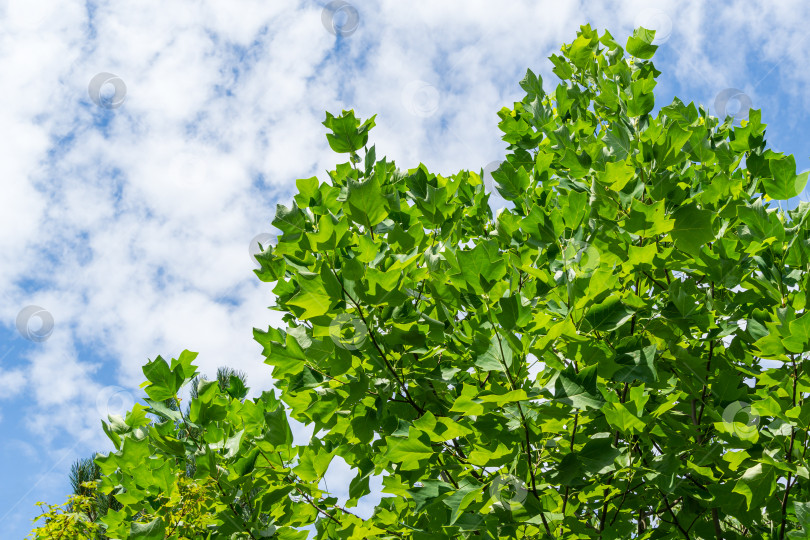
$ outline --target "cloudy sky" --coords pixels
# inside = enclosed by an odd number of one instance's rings
[[[47,0],[3,0],[0,4],[0,116],[4,130],[0,167],[0,461],[4,488],[0,497],[0,527],[4,538],[22,538],[30,528],[36,501],[63,502],[68,491],[67,473],[73,460],[111,449],[100,427],[100,417],[124,410],[141,397],[142,364],[154,356],[175,357],[185,348],[199,352],[201,371],[211,374],[222,364],[243,370],[257,392],[273,385],[251,330],[277,324],[269,286],[256,279],[248,249],[254,236],[270,233],[275,204],[291,199],[295,179],[316,175],[322,180],[340,157],[330,153],[322,124],[326,113],[352,108],[362,117],[378,114],[370,142],[404,169],[423,163],[438,174],[485,167],[505,155],[495,112],[522,97],[518,82],[528,67],[543,76],[547,91],[557,86],[547,57],[574,38],[579,24],[609,30],[622,44],[637,24],[659,30],[657,107],[675,97],[704,104],[715,114],[736,114],[742,105],[762,109],[769,143],[775,150],[795,154],[799,171],[810,169],[810,78],[807,27],[810,5],[800,0],[776,2],[602,2],[362,1],[325,8],[326,2],[248,0],[109,3]],[[336,468],[329,476],[335,486],[343,473]]]

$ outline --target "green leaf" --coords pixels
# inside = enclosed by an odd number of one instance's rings
[[[327,137],[328,142],[333,151],[340,153],[349,153],[354,152],[364,147],[368,140],[368,133],[371,128],[375,126],[375,115],[361,124],[360,120],[356,119],[353,110],[346,111],[344,110],[340,116],[336,117],[327,112],[323,125],[332,131]]]
[[[386,440],[387,447],[386,458],[392,462],[401,463],[403,470],[413,470],[420,467],[420,463],[432,457],[434,452],[429,445],[419,439],[419,432],[415,430],[410,430],[408,438],[392,437],[388,437]]]
[[[612,443],[612,439],[608,437],[601,437],[599,438],[591,438],[580,451],[578,457],[584,471],[593,474],[603,474],[613,469],[614,460],[622,454]]]
[[[617,329],[623,325],[631,319],[634,311],[624,305],[617,296],[611,296],[601,303],[593,306],[586,312],[582,326],[583,331],[612,331]]]
[[[642,433],[646,428],[646,424],[638,417],[634,414],[622,403],[610,403],[603,409],[607,422],[618,430],[623,433]]]
[[[694,205],[684,205],[673,213],[674,225],[670,233],[676,246],[686,252],[694,256],[699,254],[700,246],[713,240],[715,236],[713,230],[712,223],[713,213],[708,210],[703,209],[699,209]]]
[[[542,78],[534,74],[531,69],[528,69],[523,79],[519,83],[522,89],[527,92],[529,97],[534,96],[542,98],[544,95],[542,84]]]
[[[623,222],[622,227],[630,233],[639,235],[645,237],[649,237],[668,232],[674,228],[674,220],[667,216],[665,212],[665,205],[664,201],[658,201],[651,204],[646,204],[636,199],[632,199],[630,217]]]
[[[632,118],[650,113],[654,107],[654,97],[653,88],[656,84],[654,78],[650,77],[648,78],[635,80],[630,84],[631,94],[628,104],[628,116]]]
[[[334,456],[331,452],[328,452],[323,449],[316,450],[310,447],[304,448],[298,464],[294,470],[298,477],[307,482],[316,482],[320,480],[326,472]]]
[[[792,503],[794,509],[794,513],[798,522],[806,532],[810,532],[810,502],[800,502],[793,500]]]
[[[485,353],[476,357],[475,364],[481,369],[485,371],[493,371],[504,372],[508,367],[512,365],[512,351],[508,344],[499,339],[497,335],[493,335],[490,341],[490,345]]]
[[[568,57],[572,60],[573,64],[582,69],[586,67],[592,60],[595,48],[599,44],[596,40],[581,34],[574,41],[567,52]]]
[[[233,398],[238,400],[242,400],[247,394],[249,389],[245,385],[242,380],[242,379],[234,375],[229,375],[228,386],[225,391]]]
[[[668,289],[669,293],[669,299],[671,300],[683,317],[688,317],[697,310],[697,303],[694,296],[693,297],[689,290],[689,285],[679,279],[675,279],[670,282]]]
[[[570,367],[556,373],[546,387],[551,392],[554,399],[582,410],[599,408],[605,403],[596,387],[596,377],[597,373],[596,366],[593,365],[576,372]]]
[[[354,221],[363,225],[370,227],[377,225],[387,217],[389,212],[389,201],[383,196],[378,176],[374,176],[362,182],[349,181],[349,186],[347,203],[349,210],[349,214]]]
[[[266,421],[267,427],[265,434],[265,440],[274,446],[284,446],[292,444],[293,440],[292,432],[288,422],[286,411],[280,406],[273,410],[265,412],[264,416]]]
[[[522,166],[516,167],[507,161],[503,161],[497,170],[494,170],[491,174],[496,183],[496,188],[503,198],[510,201],[517,199],[525,193],[530,183],[529,175],[526,169]]]
[[[485,409],[484,407],[477,398],[478,392],[477,387],[468,384],[464,384],[461,394],[456,399],[450,409],[450,412],[454,412],[469,416],[482,415]]]
[[[757,199],[754,203],[749,206],[741,207],[737,209],[737,213],[741,221],[747,226],[747,230],[742,232],[756,238],[759,242],[765,242],[774,239],[781,242],[785,237],[785,230],[783,225],[777,217],[774,211],[767,209],[763,203],[762,199]]]
[[[277,203],[275,216],[272,222],[272,225],[284,232],[285,236],[288,236],[290,240],[297,240],[304,231],[305,221],[304,215],[294,201],[290,208]]]
[[[168,364],[162,357],[158,356],[143,367],[143,371],[149,383],[145,388],[147,395],[152,399],[156,401],[161,401],[172,398],[176,395],[178,389],[182,381],[170,368]]]
[[[603,139],[606,150],[618,160],[617,163],[623,162],[633,151],[633,147],[630,132],[627,127],[620,123],[614,123],[607,132]]]
[[[618,162],[608,162],[604,172],[597,173],[597,179],[599,182],[609,186],[615,191],[620,191],[624,188],[628,181],[634,177],[635,173],[635,169],[623,160]]]
[[[517,294],[499,299],[498,303],[500,310],[496,316],[505,329],[512,330],[516,327],[521,327],[531,320],[531,308],[523,303],[521,298]]]
[[[164,523],[160,518],[156,518],[148,523],[132,523],[130,530],[130,538],[133,540],[163,540],[166,528]]]
[[[627,52],[636,57],[645,60],[652,58],[658,47],[652,44],[655,36],[655,31],[640,27],[635,29],[633,35],[628,38],[626,46]]]
[[[299,208],[307,208],[313,203],[317,204],[317,202],[321,197],[319,189],[319,182],[317,177],[313,176],[308,178],[300,179],[296,179],[296,187],[300,193],[294,196],[294,200]]]
[[[461,251],[457,252],[458,263],[464,280],[476,290],[482,291],[488,288],[481,283],[481,277],[488,282],[495,281],[503,277],[506,271],[506,264],[503,257],[498,248],[497,242],[491,241],[478,243],[471,251]]]
[[[760,462],[747,470],[740,478],[735,485],[732,492],[742,494],[745,498],[748,510],[751,510],[752,506],[760,503],[771,496],[775,488],[774,477],[772,467],[765,468]]]
[[[782,342],[785,348],[792,353],[799,354],[806,352],[810,352],[810,315],[805,314],[789,323],[789,335],[783,338]]]
[[[682,127],[677,123],[671,123],[666,132],[666,137],[663,143],[655,146],[655,155],[658,167],[662,169],[676,164],[682,161],[685,157],[682,151],[685,144],[689,139],[692,132]]]
[[[635,380],[639,380],[649,383],[653,383],[658,380],[657,371],[655,365],[656,346],[654,344],[646,347],[629,351],[620,349],[614,361],[620,368],[613,373],[613,377],[620,382],[631,382]]]
[[[182,380],[189,380],[194,377],[197,373],[196,367],[192,365],[198,354],[199,353],[183,350],[177,359],[172,359],[171,366],[171,370]]]
[[[365,174],[367,177],[370,176],[373,170],[376,163],[376,150],[375,145],[373,145],[368,151],[365,156]]]
[[[481,402],[488,403],[494,403],[500,406],[512,402],[524,401],[529,399],[525,391],[521,389],[517,389],[501,394],[496,394],[480,395],[479,398]]]
[[[178,421],[182,421],[182,416],[180,411],[171,409],[166,405],[164,401],[158,401],[148,398],[143,400],[149,405],[148,412],[160,415],[168,419]]]
[[[768,163],[771,176],[763,179],[766,194],[773,199],[780,200],[785,200],[798,196],[804,189],[808,180],[808,171],[797,176],[796,169],[795,159],[793,155],[789,156],[769,159]]]
[[[298,317],[302,319],[308,319],[326,314],[331,309],[333,301],[324,286],[322,280],[318,274],[301,273],[299,281],[300,291],[292,298],[287,303],[304,309]]]
[[[463,486],[454,493],[441,501],[451,509],[451,516],[448,525],[454,525],[462,513],[483,491],[483,486],[476,486],[472,484],[468,484]]]

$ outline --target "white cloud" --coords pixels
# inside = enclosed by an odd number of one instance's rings
[[[9,399],[17,396],[24,390],[27,383],[27,377],[25,372],[20,369],[14,369],[6,370],[0,369],[0,399]]]

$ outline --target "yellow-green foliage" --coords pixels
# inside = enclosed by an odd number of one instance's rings
[[[177,488],[163,506],[163,512],[156,512],[156,515],[144,516],[142,521],[148,522],[153,520],[158,514],[165,515],[164,511],[168,510],[166,537],[181,540],[193,540],[207,537],[211,530],[208,526],[216,523],[215,513],[212,513],[212,506],[217,502],[217,496],[213,483],[208,479],[200,480],[179,476],[177,483]]]
[[[97,508],[97,501],[94,491],[94,484],[89,482],[82,485],[91,489],[90,495],[71,495],[65,503],[57,505],[52,505],[41,502],[36,503],[44,512],[33,521],[43,523],[30,533],[29,538],[38,540],[53,539],[95,539],[102,538],[103,529],[101,524],[94,521],[98,517]]]
[[[179,474],[171,496],[161,498],[155,512],[141,514],[136,521],[140,523],[148,523],[160,515],[168,524],[165,537],[175,540],[194,540],[207,538],[211,531],[210,525],[216,523],[215,513],[210,512],[216,501],[215,485],[209,480],[197,480]],[[95,483],[87,482],[81,485],[89,490],[88,495],[71,495],[64,504],[52,505],[41,502],[36,503],[44,512],[33,521],[42,523],[28,535],[31,540],[69,539],[74,540],[99,540],[109,538],[104,535],[105,528],[99,519],[98,496]],[[114,509],[108,512],[114,514]]]

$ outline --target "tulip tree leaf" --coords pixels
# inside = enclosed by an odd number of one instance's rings
[[[635,30],[632,36],[628,38],[626,48],[628,53],[638,58],[646,60],[651,59],[658,47],[652,44],[656,31],[650,30],[640,27]]]
[[[344,111],[341,115],[336,117],[327,112],[326,119],[323,123],[331,132],[327,134],[327,138],[329,145],[335,152],[344,153],[354,152],[364,147],[368,140],[369,130],[375,126],[374,117],[367,120],[361,124],[360,120],[356,119],[353,110],[349,111]]]
[[[697,254],[700,246],[714,239],[714,234],[712,226],[712,212],[702,209],[698,209],[694,204],[680,207],[673,215],[674,223],[673,228],[670,232],[674,241],[676,246],[693,255]]]
[[[769,159],[768,162],[771,176],[763,179],[766,194],[773,199],[782,200],[786,200],[797,196],[803,191],[807,183],[808,177],[808,173],[796,174],[796,166],[794,156],[788,156]]]

